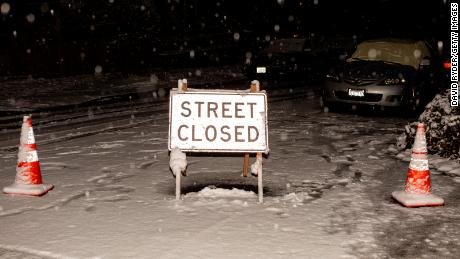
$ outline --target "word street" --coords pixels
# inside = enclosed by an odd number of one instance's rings
[[[221,102],[223,103],[212,102],[196,101],[192,104],[191,102],[187,101],[182,101],[181,106],[182,110],[181,115],[185,117],[195,116],[199,118],[206,115],[208,119],[212,117],[217,118],[221,117],[222,118],[244,118],[248,113],[250,116],[250,118],[254,118],[254,106],[257,103],[251,102],[244,103],[242,102]]]

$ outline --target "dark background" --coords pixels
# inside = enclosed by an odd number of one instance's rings
[[[309,0],[152,0],[49,0],[0,0],[0,4],[9,3],[10,9],[8,13],[0,15],[0,75],[6,78],[16,76],[52,77],[95,72],[95,66],[102,68],[102,72],[143,73],[153,69],[234,64],[242,63],[247,52],[253,53],[275,38],[299,36],[310,38],[313,50],[324,55],[335,56],[345,51],[361,40],[382,37],[400,37],[426,40],[436,46],[439,40],[444,42],[444,51],[448,49],[449,31],[449,1],[440,0],[420,1],[386,0],[353,1]],[[280,30],[274,30],[277,24]]]

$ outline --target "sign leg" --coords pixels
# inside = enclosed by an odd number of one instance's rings
[[[263,185],[262,174],[262,170],[261,170],[258,175],[258,193],[259,203],[263,203]]]
[[[242,172],[243,177],[247,177],[248,176],[249,166],[249,153],[245,153],[244,155],[243,166],[243,174]]]
[[[259,203],[263,203],[263,176],[262,178],[263,170],[263,166],[260,171],[258,173],[258,193]],[[262,158],[262,153],[257,153],[257,158]]]
[[[176,200],[180,200],[181,192],[181,172],[176,172]]]

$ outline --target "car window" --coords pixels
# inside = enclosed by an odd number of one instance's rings
[[[362,60],[381,61],[411,66],[418,69],[421,61],[423,58],[431,56],[427,46],[423,42],[419,41],[414,42],[406,41],[401,42],[395,41],[367,41],[358,45],[356,50],[348,61]]]
[[[284,39],[272,41],[270,45],[264,49],[264,52],[271,53],[279,53],[298,52],[303,51],[303,49],[306,39],[304,38],[300,38],[302,39]]]

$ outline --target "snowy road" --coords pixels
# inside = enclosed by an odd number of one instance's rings
[[[55,185],[55,189],[43,197],[36,198],[0,195],[0,255],[19,254],[27,258],[220,258],[456,258],[460,252],[460,224],[459,183],[452,178],[432,172],[433,192],[446,200],[446,207],[406,209],[391,200],[391,191],[402,190],[408,164],[396,159],[386,150],[402,130],[408,119],[383,116],[358,116],[351,114],[321,113],[315,98],[269,103],[269,128],[270,154],[264,161],[264,187],[266,196],[264,204],[257,204],[257,178],[241,178],[242,157],[211,156],[197,155],[188,157],[189,163],[188,176],[183,179],[183,201],[174,202],[174,180],[168,168],[167,134],[168,124],[166,114],[153,114],[150,123],[134,124],[130,127],[57,143],[38,146],[44,181]],[[17,153],[6,151],[1,153],[0,168],[1,172],[0,183],[1,187],[12,184]]]

